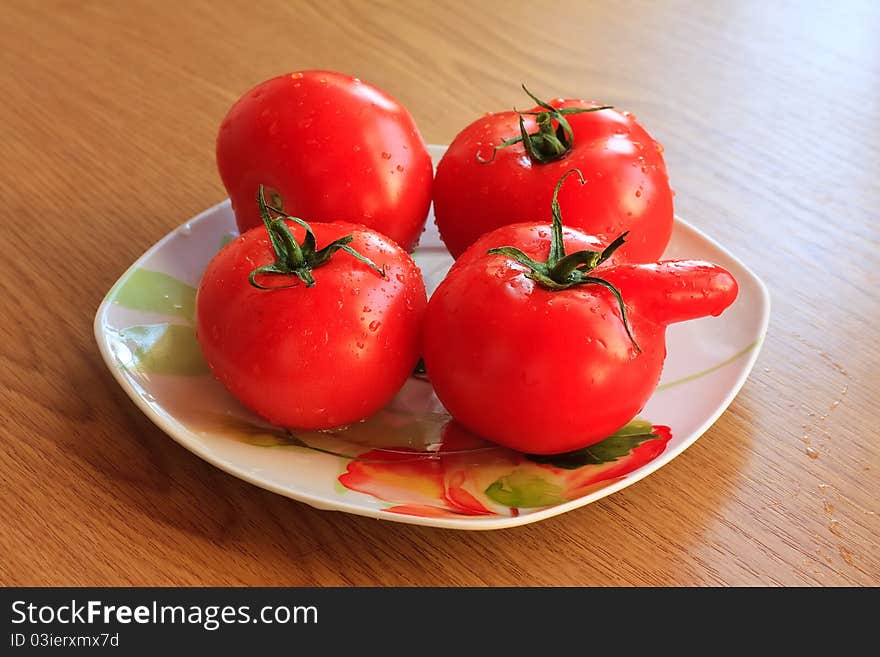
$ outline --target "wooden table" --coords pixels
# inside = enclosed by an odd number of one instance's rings
[[[880,16],[878,3],[724,2],[554,3],[541,12],[534,2],[382,3],[15,1],[0,2],[0,207],[4,217],[0,377],[0,584],[527,585],[880,584],[880,459],[878,455],[878,208],[880,204],[880,58],[875,38]],[[521,80],[543,94],[595,98],[632,111],[664,143],[679,212],[740,255],[772,288],[771,328],[756,368],[729,411],[684,455],[634,486],[578,511],[518,529],[473,534],[415,527],[317,510],[248,485],[199,460],[150,424],[120,390],[99,358],[90,324],[106,290],[136,257],[180,222],[226,196],[214,167],[215,130],[232,101],[255,83],[283,71],[319,67],[350,72],[392,92],[413,112],[427,142],[444,143],[480,113],[522,104]]]

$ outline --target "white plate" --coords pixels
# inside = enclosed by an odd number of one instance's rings
[[[756,359],[768,325],[770,296],[761,280],[727,250],[687,223],[677,218],[665,258],[701,258],[724,266],[735,275],[740,287],[738,300],[719,318],[706,318],[669,327],[668,354],[661,384],[637,420],[606,443],[606,461],[597,464],[591,453],[553,466],[469,436],[452,423],[426,380],[412,377],[388,408],[366,421],[341,431],[292,434],[268,425],[242,407],[208,373],[194,337],[192,321],[196,286],[207,263],[224,242],[235,234],[235,221],[228,200],[193,218],[158,242],[131,266],[108,293],[97,311],[94,328],[101,354],[117,381],[140,409],[172,438],[205,460],[246,481],[313,506],[408,523],[472,530],[495,529],[534,522],[581,507],[638,481],[682,453],[721,415],[741,388]],[[431,216],[415,258],[424,273],[429,292],[437,286],[452,261],[441,242]],[[436,163],[445,148],[431,146]]]

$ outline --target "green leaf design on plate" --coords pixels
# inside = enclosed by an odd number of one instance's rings
[[[127,276],[111,292],[110,297],[112,302],[128,308],[181,317],[191,321],[194,317],[196,289],[165,273],[137,268]]]
[[[151,325],[135,325],[119,331],[118,336],[128,348],[132,357],[132,365],[134,369],[148,374],[183,375],[191,376],[207,374],[209,370],[205,362],[192,328],[184,325],[162,323]]]
[[[566,501],[562,488],[551,483],[541,476],[523,470],[517,469],[510,474],[499,478],[486,489],[485,493],[489,498],[498,503],[509,507],[524,508],[538,507],[554,505]]]
[[[553,455],[526,455],[528,459],[538,463],[551,465],[558,468],[567,469],[575,469],[588,465],[599,465],[617,460],[629,454],[635,448],[645,442],[659,437],[653,432],[653,426],[650,422],[637,418],[607,438],[588,447],[566,453]]]

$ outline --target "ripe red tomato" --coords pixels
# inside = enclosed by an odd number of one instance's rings
[[[456,258],[481,235],[505,224],[540,221],[546,214],[555,184],[566,170],[579,168],[589,183],[583,187],[569,186],[559,194],[570,226],[597,237],[606,245],[623,232],[630,231],[630,236],[619,255],[631,262],[653,262],[661,256],[669,240],[673,222],[672,192],[660,146],[630,114],[609,108],[590,112],[600,106],[585,101],[558,99],[520,114],[511,111],[485,115],[465,128],[455,138],[438,165],[434,185],[434,211],[439,232],[452,255]],[[536,156],[531,156],[521,138],[520,116],[524,131],[532,136],[528,142]],[[502,148],[493,148],[511,138],[521,140]],[[570,125],[570,137],[560,124],[560,119]]]
[[[313,223],[309,230],[291,220],[274,219],[269,233],[264,226],[250,230],[218,252],[204,273],[197,295],[197,337],[212,372],[244,405],[274,424],[302,429],[324,429],[346,425],[368,417],[388,403],[410,375],[419,357],[419,330],[427,298],[419,270],[407,253],[385,236],[367,228],[345,223]],[[301,265],[296,263],[298,249]]]
[[[345,221],[363,224],[390,237],[406,250],[412,250],[421,234],[430,204],[433,169],[427,150],[411,115],[400,103],[386,93],[353,77],[328,71],[302,71],[273,78],[248,91],[231,108],[222,123],[217,139],[216,152],[219,172],[230,197],[241,233],[261,224],[254,201],[259,184],[267,185],[269,200],[283,198],[286,212],[318,222]]]
[[[503,227],[483,238],[461,257],[431,298],[425,315],[422,346],[427,373],[441,402],[458,422],[477,434],[514,449],[533,454],[553,454],[583,448],[611,435],[638,414],[658,384],[665,356],[665,327],[670,323],[721,313],[737,296],[736,280],[722,267],[699,261],[670,261],[651,264],[612,264],[607,258],[623,241],[617,240],[601,254],[590,250],[566,254],[562,244],[559,212],[554,212],[554,225],[535,224],[532,230],[546,235],[540,243],[531,238],[510,245],[511,227]],[[486,244],[496,247],[486,253]]]

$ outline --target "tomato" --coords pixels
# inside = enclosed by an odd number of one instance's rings
[[[411,115],[397,100],[373,86],[343,74],[326,71],[302,71],[273,78],[256,86],[237,101],[223,120],[216,143],[217,166],[232,203],[241,232],[261,224],[254,202],[259,184],[267,185],[270,201],[283,198],[286,212],[318,222],[347,221],[365,225],[388,236],[405,249],[412,250],[422,232],[430,204],[433,170],[429,154]]]
[[[267,219],[267,227],[253,228],[223,248],[207,266],[197,293],[197,338],[213,374],[247,407],[274,424],[301,429],[328,429],[362,420],[386,405],[407,379],[419,358],[419,331],[427,299],[420,272],[408,254],[388,238],[366,227],[345,223],[299,223],[289,218]]]
[[[650,264],[613,263],[609,256],[625,242],[622,235],[601,253],[589,250],[566,254],[562,237],[561,217],[554,199],[553,223],[533,226],[544,238],[509,244],[510,227],[503,227],[483,238],[462,256],[432,296],[425,315],[422,344],[425,367],[439,399],[455,419],[474,433],[516,450],[537,454],[553,454],[579,449],[601,441],[631,420],[642,408],[658,384],[665,356],[665,328],[670,323],[720,313],[737,297],[736,280],[722,267],[699,261],[669,261]]]
[[[584,187],[569,186],[559,196],[567,211],[568,225],[595,236],[606,245],[624,231],[631,231],[628,241],[620,250],[620,256],[632,262],[651,262],[660,258],[669,240],[673,223],[672,192],[660,146],[631,114],[584,101],[558,99],[522,113],[512,112],[490,113],[469,125],[456,136],[438,165],[434,185],[434,211],[439,232],[452,255],[457,257],[480,236],[504,224],[539,221],[544,217],[557,181],[565,170],[578,167],[589,181]],[[520,118],[529,137],[528,142],[521,139]]]

